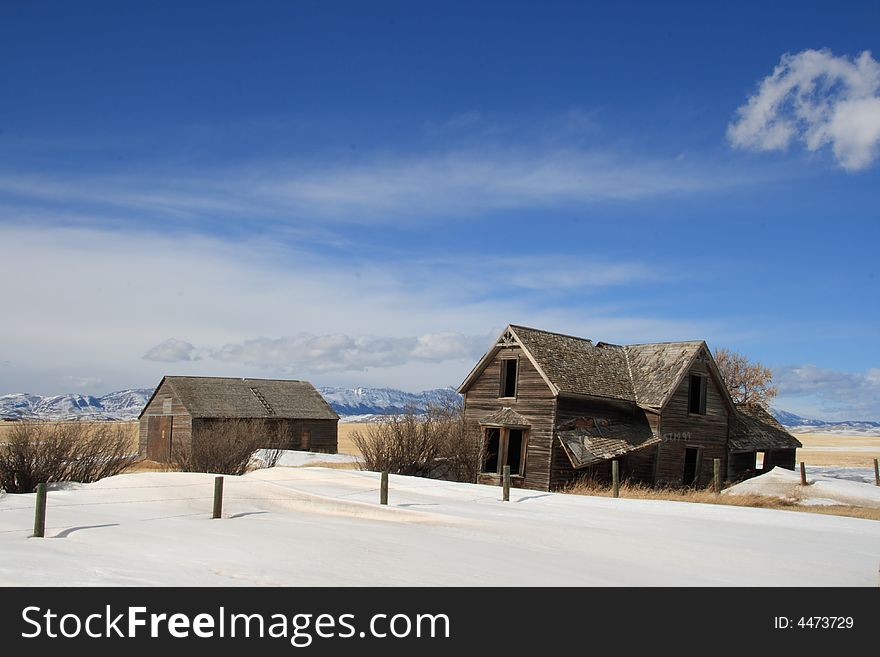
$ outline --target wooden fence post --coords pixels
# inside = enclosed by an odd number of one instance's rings
[[[873,459],[875,479],[875,485],[880,487],[880,465],[878,465],[878,458]]]
[[[223,485],[224,477],[220,476],[216,476],[214,482],[214,486],[213,519],[217,519],[221,518],[222,514]]]
[[[33,537],[44,537],[45,533],[46,504],[47,496],[47,492],[46,483],[38,483],[36,490],[36,497],[35,516]]]
[[[510,497],[510,466],[506,464],[503,468],[503,479],[502,483],[503,487],[503,501],[509,501]]]
[[[612,461],[612,473],[613,495],[614,498],[618,498],[620,489],[619,474],[619,463],[616,459]]]
[[[801,461],[800,464],[800,471],[801,483],[802,487],[807,485],[807,480],[805,466],[805,462]]]
[[[714,491],[716,495],[720,494],[721,490],[721,459],[717,458],[713,458],[713,471]]]
[[[388,490],[389,474],[386,470],[381,473],[380,488],[380,505],[388,505]]]

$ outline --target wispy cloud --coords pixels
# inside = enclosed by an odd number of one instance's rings
[[[734,147],[761,151],[784,150],[797,138],[810,151],[816,151],[829,144],[840,165],[846,170],[857,171],[869,167],[877,157],[880,144],[880,65],[867,50],[852,60],[844,56],[836,56],[827,50],[806,50],[796,54],[784,54],[771,75],[762,80],[757,91],[737,112],[737,118],[728,127],[728,139]]]
[[[464,359],[473,360],[483,353],[489,341],[489,336],[468,336],[455,332],[440,332],[411,337],[351,336],[339,333],[322,335],[306,333],[277,338],[257,338],[224,345],[218,348],[204,348],[199,351],[208,358],[280,372],[303,372],[314,373],[363,371],[372,368],[385,368],[408,364],[433,363]],[[192,360],[196,348],[189,343],[171,338],[153,347],[144,355],[144,359],[171,362]]]
[[[380,222],[414,224],[425,221],[475,218],[504,211],[555,208],[609,201],[625,202],[705,192],[740,184],[746,179],[740,173],[711,171],[704,165],[671,159],[625,157],[607,152],[565,149],[556,146],[511,148],[488,147],[405,155],[374,155],[355,162],[257,162],[237,168],[207,171],[143,172],[139,175],[85,174],[58,176],[0,173],[0,192],[10,201],[69,208],[72,203],[92,211],[124,210],[142,218],[237,220],[303,224]]]
[[[774,379],[779,388],[780,406],[787,400],[808,405],[821,417],[829,419],[846,420],[850,419],[875,420],[880,419],[880,368],[871,368],[861,372],[845,372],[809,365],[779,367],[774,370]]]

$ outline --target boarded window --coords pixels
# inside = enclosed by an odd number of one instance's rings
[[[689,380],[689,412],[697,414],[706,414],[707,377],[696,375],[690,375]]]
[[[166,414],[172,414],[172,399],[169,398],[164,400],[163,399],[162,412]]]
[[[507,397],[512,398],[516,396],[517,376],[518,363],[517,359],[510,358],[501,360],[501,397]]]
[[[494,428],[486,429],[484,440],[483,472],[490,473],[494,473],[498,472],[499,460],[498,460],[501,441],[500,440],[500,429]]]
[[[301,450],[309,450],[311,447],[311,435],[310,430],[303,430],[301,434]]]

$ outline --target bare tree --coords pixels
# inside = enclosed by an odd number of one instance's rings
[[[172,450],[171,461],[179,470],[193,472],[207,472],[220,474],[241,475],[252,469],[263,467],[273,467],[277,462],[284,448],[292,443],[292,434],[287,424],[267,422],[259,419],[228,419],[221,421],[208,421],[200,428],[197,438],[191,443],[175,444]]]
[[[365,470],[378,471],[448,480],[475,482],[480,458],[480,442],[478,428],[465,420],[461,403],[430,406],[423,415],[418,415],[413,408],[400,415],[390,417],[361,431],[352,433],[352,439],[363,457],[361,468]]]
[[[772,383],[772,371],[759,362],[751,362],[746,355],[725,348],[716,349],[714,356],[722,376],[734,402],[739,403],[759,404],[766,407],[779,391]]]
[[[113,423],[99,423],[77,422],[51,423],[21,422],[12,428],[4,443],[0,444],[0,487],[11,493],[32,492],[38,483],[74,481],[88,483],[121,473],[138,459],[137,449],[127,427]]]

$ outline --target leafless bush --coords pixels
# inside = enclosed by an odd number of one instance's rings
[[[32,492],[38,483],[73,481],[87,483],[118,474],[135,462],[138,456],[128,429],[120,424],[79,422],[51,423],[20,422],[12,428],[0,446],[0,487],[11,493]]]
[[[480,444],[478,428],[466,422],[461,404],[451,403],[446,405],[436,405],[429,407],[424,415],[418,415],[411,409],[401,415],[393,416],[362,431],[355,431],[351,438],[363,456],[362,469],[449,480],[475,482],[480,458]]]
[[[257,419],[231,419],[220,421],[206,421],[195,431],[192,444],[183,443],[173,447],[171,458],[173,464],[180,470],[194,472],[207,472],[220,474],[241,475],[252,469],[275,466],[284,448],[292,443],[292,433],[290,427],[283,423],[273,423]]]

